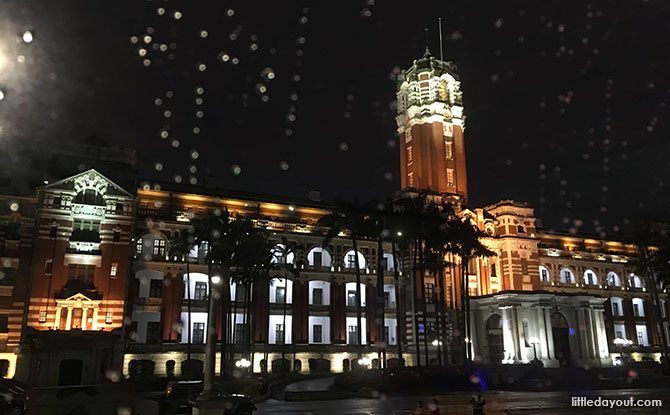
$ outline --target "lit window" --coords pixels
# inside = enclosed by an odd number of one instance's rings
[[[142,238],[138,238],[136,242],[136,254],[142,254],[143,243],[143,239]]]
[[[164,239],[156,239],[154,240],[153,251],[153,255],[156,256],[164,256],[165,254],[166,240]]]
[[[110,275],[110,276],[114,277],[117,276],[118,264],[119,263],[114,262],[111,264]]]
[[[450,124],[445,124],[447,123],[443,124],[443,132],[444,136],[452,137],[453,135],[453,126]]]
[[[445,158],[448,160],[452,160],[453,158],[453,146],[452,142],[446,141],[445,142]]]
[[[411,128],[405,131],[405,142],[407,143],[412,141],[412,139]]]
[[[413,159],[412,146],[407,146],[406,150],[407,152],[407,162],[408,164],[413,162]]]
[[[546,268],[541,266],[540,269],[540,281],[543,282],[549,282],[549,278],[548,271]]]
[[[110,324],[112,323],[113,313],[110,311],[106,313],[105,322],[106,324]]]
[[[454,169],[447,169],[447,186],[454,186]]]
[[[39,322],[41,323],[45,323],[47,318],[47,311],[43,310],[44,311],[40,311],[39,318]]]
[[[408,186],[410,187],[414,186],[413,173],[414,172],[409,172],[408,175]]]

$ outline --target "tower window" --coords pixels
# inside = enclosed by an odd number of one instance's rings
[[[445,141],[445,158],[448,160],[452,160],[453,158],[453,143],[449,141]]]
[[[57,236],[57,229],[58,229],[57,225],[55,225],[50,227],[50,235],[49,233],[50,238],[56,238]]]
[[[48,259],[46,260],[45,261],[45,270],[44,272],[47,276],[48,275],[52,274],[53,270],[53,259]]]
[[[411,128],[405,131],[405,143],[411,142],[412,140]]]
[[[39,322],[41,323],[45,323],[47,318],[47,311],[43,310],[39,312]]]
[[[451,137],[453,136],[453,126],[450,124],[445,124],[447,123],[443,124],[443,132],[444,136]]]
[[[447,169],[447,186],[454,186],[454,169]]]
[[[409,187],[413,187],[414,186],[413,173],[414,172],[409,172],[408,175],[408,185]]]
[[[111,263],[110,276],[115,277],[117,276],[118,268],[118,263],[116,262]]]
[[[407,146],[406,150],[407,152],[407,162],[408,164],[413,162],[413,159],[412,146]]]
[[[105,319],[105,323],[107,324],[111,324],[113,320],[113,313],[110,311],[106,313]]]

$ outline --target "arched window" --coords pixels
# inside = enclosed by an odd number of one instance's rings
[[[158,232],[151,232],[141,236],[136,242],[136,255],[143,255],[149,257],[165,257],[167,252],[167,238],[162,234]]]
[[[350,282],[345,284],[346,296],[346,305],[356,307],[356,282]],[[365,307],[366,293],[366,285],[362,283],[360,285],[360,302],[362,307]]]
[[[290,304],[292,303],[292,290],[293,281],[289,280],[285,278],[274,278],[270,280],[269,301],[270,303],[283,304],[285,303]]]
[[[351,269],[355,269],[355,252],[352,250],[348,250],[344,256],[344,260],[345,268]],[[366,264],[365,257],[359,250],[358,252],[359,269],[366,269]]]
[[[384,268],[382,268],[386,271],[393,271],[395,266],[395,260],[394,256],[390,253],[384,253],[383,256],[383,264]]]
[[[309,281],[309,305],[330,305],[330,283],[326,281],[321,281],[316,280],[312,281]]]
[[[597,285],[597,278],[595,272],[591,270],[586,270],[584,274],[584,281],[586,285]]]
[[[632,301],[633,313],[635,317],[643,317],[645,316],[644,309],[643,300],[640,298],[633,298]]]
[[[567,268],[563,268],[560,272],[560,282],[563,283],[575,283],[574,273],[569,269]]]
[[[539,269],[540,281],[543,282],[549,282],[549,274],[547,268],[543,266],[540,266]]]
[[[283,244],[275,244],[271,250],[272,256],[271,263],[280,264],[293,264],[295,256],[293,252],[290,252],[288,248]]]
[[[100,206],[105,206],[105,202],[101,194],[94,189],[84,189],[75,196],[73,203]]]
[[[629,283],[631,288],[642,288],[642,283],[640,278],[634,274],[630,274],[629,279]]]
[[[325,249],[321,247],[314,247],[308,252],[307,257],[308,262],[309,266],[316,268],[326,268],[331,267],[332,263],[332,259],[330,253]]]
[[[608,286],[617,287],[621,285],[619,277],[615,272],[609,272],[607,275],[607,282]]]

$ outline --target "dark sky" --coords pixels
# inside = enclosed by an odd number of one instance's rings
[[[584,231],[610,232],[613,226],[647,215],[668,219],[670,177],[667,103],[670,99],[670,9],[664,1],[509,1],[503,2],[399,1],[174,1],[4,0],[0,6],[0,118],[0,141],[5,149],[25,146],[45,152],[64,143],[74,143],[94,134],[113,144],[137,148],[142,178],[201,183],[210,174],[220,187],[301,197],[317,189],[325,199],[386,199],[399,187],[394,111],[395,74],[424,52],[424,24],[429,26],[428,42],[434,54],[438,52],[437,17],[444,18],[444,57],[459,65],[467,117],[466,136],[470,205],[481,206],[504,198],[530,202],[547,227]],[[21,42],[21,34],[28,29],[35,35],[32,43]]]

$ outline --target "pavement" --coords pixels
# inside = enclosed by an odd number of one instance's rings
[[[486,400],[485,415],[505,414],[510,415],[556,414],[564,415],[569,414],[632,415],[661,415],[670,414],[670,389],[622,389],[617,390],[574,392],[523,392],[491,391],[482,393]],[[471,393],[458,392],[436,396],[406,397],[389,397],[382,395],[377,399],[354,399],[323,401],[291,402],[268,400],[257,405],[258,409],[254,415],[304,414],[309,415],[407,415],[416,407],[417,400],[426,404],[431,402],[433,398],[437,399],[441,415],[472,415],[472,408],[470,404]],[[576,408],[571,406],[571,396],[583,396],[595,399],[599,397],[610,399],[660,399],[664,402],[662,408],[619,408],[615,409],[593,408]]]

